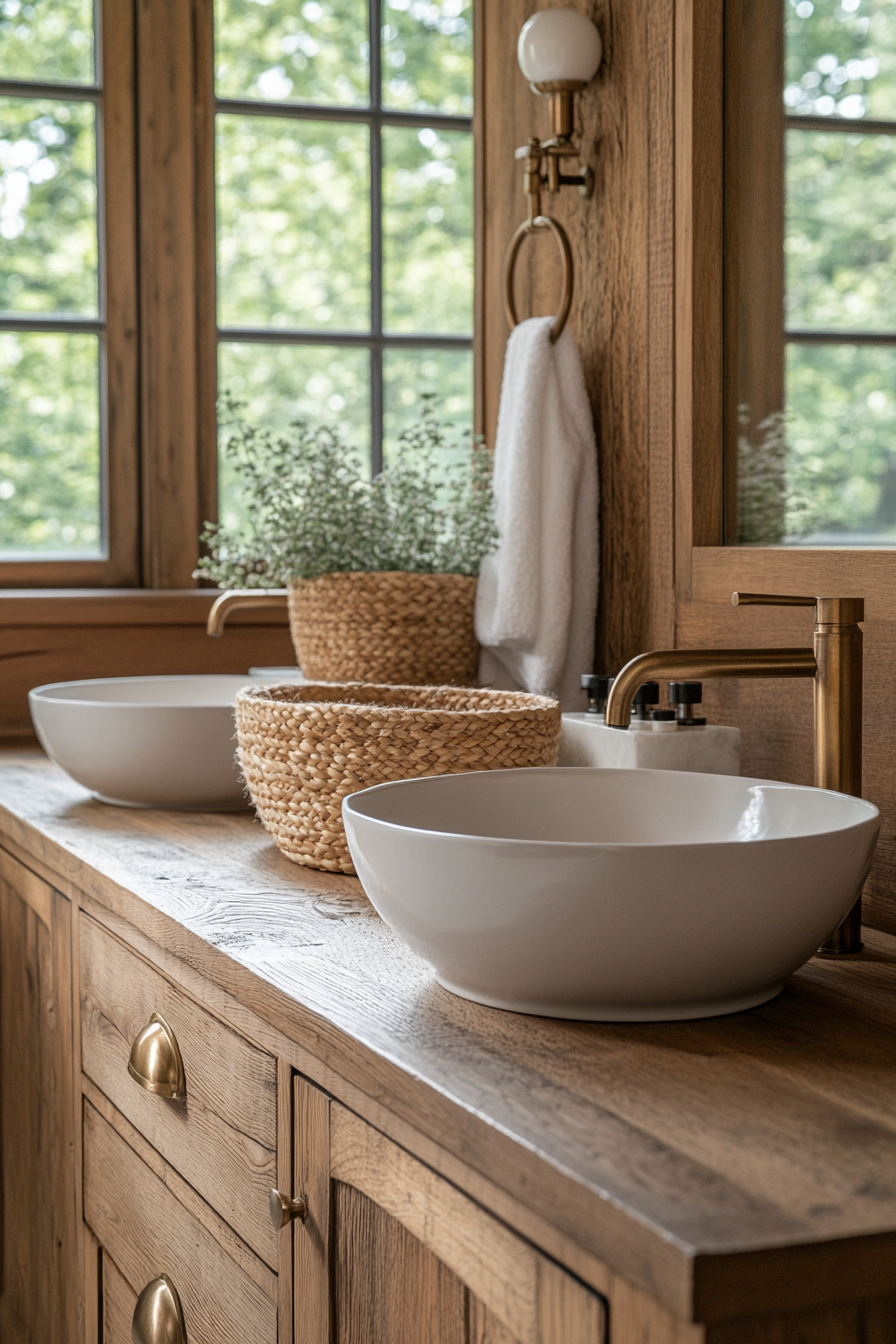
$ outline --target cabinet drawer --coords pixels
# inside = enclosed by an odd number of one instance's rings
[[[199,1344],[277,1344],[277,1306],[238,1264],[232,1261],[211,1234],[199,1223],[87,1101],[84,1106],[84,1153],[85,1219],[128,1285],[135,1294],[163,1273],[174,1283],[181,1301],[188,1339]],[[111,1309],[119,1322],[131,1299],[113,1277]]]
[[[80,915],[80,958],[82,1065],[86,1074],[161,1154],[270,1267],[277,1269],[277,1239],[269,1220],[267,1196],[276,1183],[276,1061],[219,1022],[90,917]],[[183,1060],[186,1089],[185,1100],[169,1100],[146,1090],[128,1074],[128,1062],[133,1041],[149,1022],[153,1013],[160,1013],[175,1034]]]

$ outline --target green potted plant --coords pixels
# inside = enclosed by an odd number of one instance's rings
[[[423,398],[419,420],[400,434],[397,453],[374,480],[366,475],[360,458],[346,445],[337,428],[296,421],[283,436],[244,422],[239,404],[223,399],[231,425],[225,449],[242,482],[246,522],[233,529],[207,523],[200,539],[207,549],[195,573],[228,589],[287,587],[291,632],[299,664],[308,680],[337,681],[351,680],[398,684],[474,684],[479,653],[472,622],[480,560],[497,545],[491,482],[491,454],[476,440],[454,445],[431,397]]]

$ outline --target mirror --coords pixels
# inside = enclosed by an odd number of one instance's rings
[[[891,0],[726,0],[725,189],[726,543],[739,545],[896,547],[896,4]]]

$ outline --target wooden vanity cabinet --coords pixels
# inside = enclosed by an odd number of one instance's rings
[[[570,1026],[489,1013],[433,989],[366,906],[354,879],[288,869],[250,818],[178,817],[101,808],[44,761],[28,758],[0,773],[0,1308],[1,1344],[129,1344],[138,1294],[165,1273],[179,1292],[189,1344],[835,1344],[896,1344],[896,1199],[886,1179],[896,1163],[892,1040],[896,1031],[896,940],[872,930],[860,962],[810,962],[772,1006],[730,1019],[633,1029]],[[147,1091],[128,1071],[132,1045],[156,1013],[176,1037],[187,1087],[178,1099]],[[272,1187],[296,1217],[276,1232],[268,1220]]]
[[[602,1299],[431,1169],[299,1075],[294,1080],[294,1189],[307,1200],[307,1218],[293,1223],[295,1303],[294,1344],[423,1344],[605,1344],[605,1311]]]
[[[0,1341],[16,1344],[81,1344],[80,1269],[77,1252],[77,1152],[72,975],[72,906],[67,898],[6,853],[0,850],[0,1186],[2,1278],[0,1282]]]

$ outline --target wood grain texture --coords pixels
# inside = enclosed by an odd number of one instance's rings
[[[331,1337],[330,1102],[326,1094],[297,1074],[293,1081],[293,1175],[290,1189],[306,1198],[309,1214],[302,1223],[293,1222],[294,1344],[330,1344]]]
[[[648,425],[648,463],[647,491],[650,516],[649,545],[647,641],[652,645],[669,646],[674,642],[675,507],[675,254],[674,241],[675,181],[669,165],[675,162],[674,106],[675,74],[675,31],[667,0],[650,0],[647,18],[648,183],[648,326],[647,349]],[[615,601],[611,590],[606,600]]]
[[[466,1297],[462,1283],[424,1245],[362,1193],[337,1181],[334,1190],[334,1298],[336,1303],[335,1344],[416,1344],[423,1339],[429,1344],[466,1344]]]
[[[103,1332],[99,1344],[132,1344],[131,1328],[138,1295],[126,1281],[109,1256],[105,1253],[102,1258],[102,1318]]]
[[[279,1277],[251,1249],[216,1211],[198,1195],[194,1187],[152,1147],[147,1140],[108,1099],[86,1075],[82,1075],[82,1106],[85,1099],[102,1118],[166,1187],[188,1213],[211,1235],[231,1261],[240,1268],[262,1292],[273,1300],[279,1293]]]
[[[203,520],[217,521],[218,517],[217,328],[217,264],[215,155],[214,0],[193,0],[194,62],[194,109],[193,113],[195,166],[197,350],[197,441],[200,514]]]
[[[95,1236],[87,1225],[82,1225],[81,1234],[84,1273],[83,1286],[84,1319],[83,1334],[84,1344],[104,1344],[101,1332],[101,1325],[103,1308],[102,1277],[103,1270],[101,1249]]]
[[[537,1338],[540,1344],[602,1344],[606,1337],[605,1305],[601,1298],[590,1292],[556,1265],[539,1256],[537,1268],[537,1290],[538,1315]]]
[[[80,987],[83,1069],[145,1137],[170,1162],[273,1269],[277,1267],[278,1245],[268,1214],[268,1191],[276,1184],[277,1098],[276,1062],[216,1020],[83,913],[80,917],[81,979]],[[149,1021],[153,1012],[161,1013],[176,1036],[183,1058],[188,1092],[184,1102],[168,1101],[144,1090],[129,1076],[127,1068],[132,1042]]]
[[[604,1344],[604,1304],[599,1297],[543,1256],[445,1181],[342,1106],[331,1105],[330,1174],[335,1183],[333,1206],[335,1255],[334,1290],[337,1340],[379,1341],[437,1339],[453,1344]]]
[[[671,603],[654,604],[650,591],[671,585],[672,279],[672,31],[674,8],[670,0],[634,5],[625,0],[581,0],[578,6],[597,23],[604,41],[604,58],[595,80],[577,99],[577,127],[584,159],[596,172],[595,196],[584,203],[572,189],[542,199],[543,210],[559,219],[569,233],[574,255],[575,287],[571,324],[579,346],[598,433],[601,492],[601,592],[596,659],[599,670],[613,671],[667,630]],[[482,332],[476,356],[481,363],[482,421],[488,441],[493,444],[507,331],[500,297],[504,254],[512,232],[526,215],[520,165],[512,155],[531,135],[549,135],[547,100],[532,95],[514,60],[518,30],[533,9],[530,0],[482,6],[480,55],[483,115],[479,140],[483,236],[477,281],[481,294]],[[550,238],[529,240],[517,266],[517,303],[520,314],[556,312],[560,275]]]
[[[896,1338],[896,1296],[884,1300],[855,1306],[781,1316],[773,1318],[761,1317],[731,1325],[714,1328],[707,1332],[706,1344],[891,1344]]]
[[[138,447],[140,418],[138,364],[139,353],[136,126],[135,15],[134,5],[104,0],[101,20],[103,104],[103,132],[105,227],[102,235],[105,256],[104,299],[106,322],[104,393],[106,408],[106,499],[109,557],[108,584],[137,583],[140,576],[139,464]]]
[[[331,1111],[331,1177],[361,1192],[399,1223],[455,1275],[505,1325],[519,1344],[537,1344],[539,1339],[537,1253],[506,1228],[438,1176],[343,1107],[334,1104]]]
[[[611,1344],[706,1344],[704,1327],[687,1323],[673,1317],[659,1304],[617,1276],[608,1287],[609,1310],[608,1333]]]
[[[33,687],[58,681],[100,677],[217,673],[246,673],[251,666],[295,666],[295,654],[285,625],[234,626],[220,639],[207,638],[203,624],[141,624],[114,624],[54,626],[0,626],[0,662],[4,678],[0,704],[0,736],[33,736],[33,727],[28,706],[28,691]]]
[[[192,587],[201,518],[198,467],[196,165],[194,133],[194,32],[191,0],[137,0],[137,48],[139,67],[137,134],[139,175],[140,318],[143,541],[142,581],[150,587]]]
[[[0,827],[16,843],[121,921],[207,981],[225,1013],[233,998],[294,1043],[305,1073],[317,1070],[337,1097],[344,1086],[427,1139],[456,1166],[478,1174],[479,1190],[503,1192],[579,1248],[581,1274],[599,1261],[675,1316],[715,1323],[749,1314],[760,1299],[769,1313],[818,1309],[886,1295],[896,1273],[896,1069],[896,940],[868,930],[866,952],[849,965],[815,960],[791,979],[781,998],[749,1013],[705,1022],[632,1026],[562,1023],[501,1013],[454,998],[435,984],[432,974],[376,919],[354,880],[293,868],[249,818],[146,813],[102,807],[37,755],[7,756],[0,774]]]
[[[136,1293],[161,1272],[169,1273],[181,1297],[189,1339],[214,1340],[216,1344],[277,1344],[276,1304],[225,1254],[219,1245],[89,1103],[84,1103],[85,1219]]]
[[[83,1264],[74,1159],[73,1011],[71,969],[71,903],[0,851],[0,1197],[0,1338],[20,1344],[80,1344],[83,1327]]]

